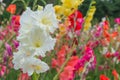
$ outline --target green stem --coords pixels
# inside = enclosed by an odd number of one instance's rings
[[[47,3],[46,4],[45,0],[41,0],[41,1],[44,5],[44,7]]]
[[[24,7],[25,10],[27,6],[27,5],[25,1],[23,0],[14,0],[10,3],[12,4],[16,2],[21,1],[23,3]]]
[[[34,0],[32,10],[35,10],[36,6],[38,0]]]
[[[40,75],[34,72],[32,76],[32,80],[39,80],[39,77]]]
[[[68,55],[66,60],[61,67],[58,73],[54,76],[53,80],[58,80],[58,78],[60,74],[63,70],[66,65],[70,59],[73,51],[75,47],[75,45],[73,45],[72,49],[71,49],[69,54]]]
[[[4,41],[0,47],[1,51],[0,49],[0,54],[4,49],[4,44],[5,42],[9,43],[16,35],[17,34],[13,34],[7,41]]]

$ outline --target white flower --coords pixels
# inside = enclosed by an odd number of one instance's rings
[[[103,50],[101,51],[103,55],[107,53],[108,49],[107,47],[103,47]]]
[[[29,51],[33,51],[34,49],[34,53],[37,55],[39,55],[43,57],[45,56],[46,51],[50,51],[50,50],[54,49],[55,44],[56,40],[54,39],[43,30],[39,27],[35,26],[37,27],[33,28],[34,29],[30,32],[29,33],[28,35],[25,36],[27,37],[19,39],[21,46],[25,47],[29,49]]]
[[[32,54],[33,53],[26,50],[24,48],[22,49],[21,49],[17,52],[13,53],[13,61],[12,61],[14,64],[14,68],[17,70],[22,67],[24,62],[25,62],[25,59],[32,57],[34,57],[34,55]]]
[[[41,26],[40,24],[42,24],[43,28],[44,26],[46,30],[52,33],[56,30],[57,27],[58,29],[58,22],[56,18],[55,12],[52,4],[49,4],[45,6],[44,10],[38,11],[37,10],[33,16],[35,20],[34,19],[34,23]]]
[[[49,68],[49,66],[44,62],[38,59],[34,58],[28,58],[28,60],[27,58],[25,62],[24,62],[22,67],[23,73],[26,73],[27,72],[29,76],[33,74],[33,72],[35,72],[39,74],[40,73],[46,72]]]
[[[48,65],[44,62],[32,56],[26,56],[24,53],[20,52],[16,52],[18,53],[14,53],[13,60],[14,67],[16,70],[21,69],[22,69],[23,73],[28,73],[29,77],[30,76],[34,73],[33,72],[39,73],[37,74],[45,72],[49,69]]]
[[[21,24],[20,29],[19,31],[21,35],[21,33],[25,33],[30,32],[28,31],[32,29],[30,28],[35,27],[33,25],[33,21],[32,16],[33,12],[30,8],[26,8],[28,9],[24,12],[23,13],[21,16],[20,21],[20,26]]]

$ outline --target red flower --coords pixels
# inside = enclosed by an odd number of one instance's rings
[[[81,30],[83,21],[83,16],[81,12],[77,10],[78,11],[76,11],[68,17],[70,22],[69,28],[72,29],[74,29],[76,31]]]
[[[100,74],[100,80],[110,80],[108,77],[102,74],[101,76]]]
[[[59,78],[61,79],[59,80],[73,80],[74,78],[74,77],[73,73],[74,75],[73,71],[75,69],[71,66],[67,66],[63,69],[65,70],[60,74]]]
[[[112,71],[113,77],[114,75],[115,80],[118,80],[119,76],[116,70],[115,69]]]
[[[13,31],[14,29],[14,32],[18,33],[18,31],[20,27],[20,16],[18,15],[14,15],[16,16],[12,16],[11,24],[12,28]]]
[[[4,76],[4,75],[6,71],[6,66],[5,66],[1,64],[0,65],[0,77]]]
[[[6,11],[7,11],[12,14],[15,14],[16,9],[16,5],[15,4],[11,4],[7,7]]]

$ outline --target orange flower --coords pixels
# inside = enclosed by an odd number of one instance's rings
[[[80,73],[83,72],[84,68],[85,67],[80,67],[78,72]]]
[[[16,10],[16,5],[15,4],[11,4],[7,7],[6,11],[7,11],[12,14],[15,14]]]
[[[103,29],[105,30],[109,30],[109,23],[106,19],[106,21],[104,21]]]
[[[118,35],[118,31],[117,33],[116,31],[112,33],[111,36],[113,38],[117,37]]]
[[[119,76],[116,70],[115,69],[112,71],[113,77],[114,75],[114,80],[118,80]]]

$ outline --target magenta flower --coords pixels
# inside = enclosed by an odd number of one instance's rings
[[[19,42],[17,40],[13,40],[14,47],[17,48],[19,46]]]
[[[8,26],[7,27],[9,31],[9,32],[13,32],[14,31],[18,36],[18,32],[20,27],[20,16],[18,15],[14,15],[13,17],[12,15],[11,24]]]
[[[5,46],[8,56],[12,56],[12,47],[7,43],[5,43]]]
[[[96,58],[93,51],[90,47],[86,47],[85,50],[84,54],[83,55],[79,60],[75,67],[76,72],[78,70],[80,69],[78,68],[84,67],[87,62],[88,62],[93,58],[95,59],[91,62],[90,63],[90,68],[93,69],[95,68],[96,64]]]
[[[4,76],[4,75],[6,71],[6,66],[5,66],[1,64],[0,65],[0,77]]]
[[[113,21],[116,21],[114,22],[120,25],[120,18],[117,18]]]

